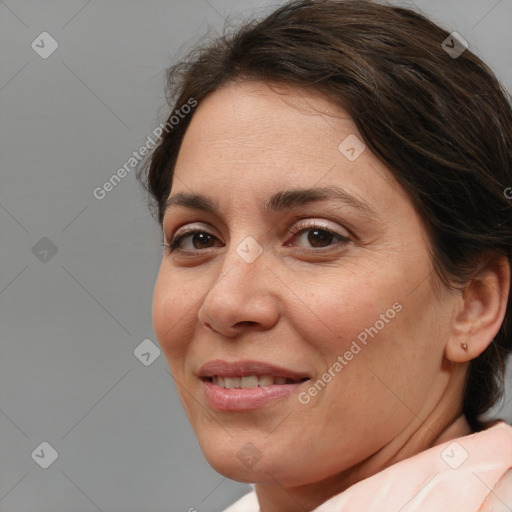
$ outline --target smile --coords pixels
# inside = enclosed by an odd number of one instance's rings
[[[276,385],[294,384],[308,379],[306,377],[300,380],[295,380],[288,378],[269,375],[252,375],[240,377],[232,377],[216,375],[204,379],[216,385],[228,389],[246,389]]]
[[[210,408],[219,412],[242,412],[258,410],[278,400],[286,398],[297,392],[304,382],[310,380],[310,376],[304,372],[287,368],[270,363],[249,360],[235,361],[214,360],[205,364],[197,371],[196,375],[202,382],[205,402]]]

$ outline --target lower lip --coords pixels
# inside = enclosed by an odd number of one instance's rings
[[[207,401],[210,407],[215,410],[222,412],[229,412],[257,410],[274,401],[287,397],[298,389],[305,382],[300,382],[292,384],[276,385],[243,389],[239,388],[229,389],[216,385],[209,381],[202,381],[204,388]]]

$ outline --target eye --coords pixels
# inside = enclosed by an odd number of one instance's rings
[[[199,229],[191,229],[177,235],[171,240],[169,244],[163,244],[163,246],[168,248],[170,252],[177,250],[187,252],[195,252],[195,249],[206,249],[211,248],[207,245],[217,238],[210,233]],[[185,248],[181,247],[181,242],[190,237],[192,244],[192,248]]]
[[[293,236],[293,240],[302,240],[310,244],[310,248],[320,249],[346,245],[351,240],[347,237],[329,228],[323,224],[318,222],[301,222],[290,231]],[[177,251],[185,253],[196,253],[205,249],[209,249],[213,247],[212,243],[218,239],[212,234],[201,229],[193,229],[193,228],[177,234],[168,244],[161,244],[168,249],[170,253]],[[183,247],[183,242],[189,239],[189,247]],[[292,246],[292,243],[286,242],[284,246]]]
[[[335,231],[330,229],[323,224],[316,222],[305,223],[303,222],[291,229],[295,239],[301,239],[310,244],[310,247],[317,248],[328,248],[339,245],[344,245],[350,241],[349,238]],[[338,239],[338,243],[332,244],[333,239]],[[293,245],[289,243],[283,244],[287,246]]]

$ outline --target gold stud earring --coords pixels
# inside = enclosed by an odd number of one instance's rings
[[[468,349],[468,345],[466,343],[462,343],[461,346],[461,348],[465,351],[469,350]]]

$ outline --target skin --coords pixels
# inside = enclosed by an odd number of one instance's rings
[[[180,243],[189,254],[165,250],[153,294],[153,327],[174,377],[187,414],[208,463],[220,473],[238,481],[254,483],[262,512],[309,511],[353,484],[444,440],[471,432],[461,416],[464,380],[469,360],[482,352],[502,324],[508,292],[509,266],[502,259],[491,265],[462,293],[442,286],[433,270],[426,232],[408,197],[387,168],[367,149],[354,161],[349,161],[337,148],[350,133],[360,136],[351,117],[314,91],[282,86],[275,90],[262,83],[229,84],[209,95],[196,109],[179,153],[170,197],[180,192],[204,193],[220,203],[217,215],[180,206],[169,209],[164,218],[163,233],[167,243],[177,230],[192,226],[214,236],[206,243],[190,235]],[[371,326],[396,302],[403,307],[307,405],[298,402],[298,392],[253,412],[217,412],[209,408],[196,372],[201,365],[213,359],[257,359],[309,373],[314,383],[344,354],[362,331]],[[262,211],[262,204],[274,193],[288,188],[336,185],[368,203],[375,212],[371,219],[358,209],[341,201],[321,201],[297,209],[268,214]],[[290,231],[300,222],[311,224],[316,220],[349,241],[315,237],[313,226],[293,236]],[[247,264],[235,250],[248,235],[256,239],[263,251],[255,261]],[[250,441],[261,458],[250,467],[237,454]],[[461,350],[460,343],[468,343],[468,351]],[[300,390],[307,390],[312,383],[305,383]]]

